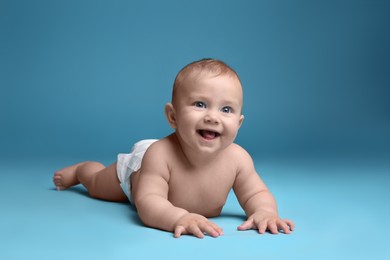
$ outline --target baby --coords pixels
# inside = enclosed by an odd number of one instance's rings
[[[169,124],[175,131],[170,135],[160,140],[144,140],[136,143],[129,154],[119,154],[116,162],[107,167],[97,162],[84,162],[64,168],[54,174],[53,180],[57,190],[63,190],[80,183],[84,185],[92,197],[110,201],[124,201],[128,200],[136,206],[140,218],[146,226],[173,232],[175,238],[188,233],[202,239],[206,235],[217,237],[223,234],[222,229],[207,218],[219,216],[227,198],[230,190],[233,189],[241,206],[247,215],[247,220],[238,226],[238,230],[256,229],[261,234],[268,231],[274,234],[281,232],[288,234],[294,229],[294,223],[289,220],[283,220],[278,215],[277,206],[274,198],[255,170],[251,156],[241,147],[233,142],[244,119],[242,114],[243,98],[241,83],[237,73],[222,61],[210,59],[204,59],[189,64],[180,71],[175,80],[173,88],[172,101],[165,106],[165,114]]]

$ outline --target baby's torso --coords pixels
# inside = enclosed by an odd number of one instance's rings
[[[186,157],[171,137],[163,139],[154,144],[154,150],[149,154],[150,158],[159,158],[156,162],[149,160],[148,162],[154,165],[153,167],[158,167],[157,172],[161,172],[162,178],[168,183],[168,200],[175,206],[185,209],[190,212],[200,214],[207,217],[213,217],[219,215],[227,199],[229,193],[235,181],[237,175],[239,162],[237,160],[237,155],[234,149],[227,148],[217,156],[214,156],[212,160],[201,160],[196,167],[191,166]],[[139,176],[147,173],[140,170],[132,175],[133,194],[137,194]],[[144,164],[143,167],[148,167]],[[149,168],[148,170],[153,171]]]
[[[227,199],[227,197],[233,185],[236,175],[235,170],[227,163],[223,164],[217,163],[213,166],[194,169],[190,169],[182,164],[177,165],[171,169],[169,181],[169,187],[168,200],[174,205],[185,209],[191,212],[200,214],[209,217],[218,216],[220,213]]]

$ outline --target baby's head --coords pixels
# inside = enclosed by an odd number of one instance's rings
[[[175,79],[173,87],[172,96],[172,103],[175,107],[177,101],[180,97],[180,89],[184,86],[190,82],[193,82],[202,78],[209,77],[227,76],[234,80],[238,82],[241,89],[241,82],[239,77],[235,70],[230,67],[222,61],[213,59],[201,59],[201,60],[190,63],[180,70]],[[242,89],[241,91],[241,101],[242,99]]]
[[[172,102],[166,105],[165,111],[168,121],[172,128],[176,129],[176,133],[182,144],[185,143],[190,146],[211,151],[225,148],[233,142],[244,118],[242,114],[242,108],[243,100],[242,89],[240,80],[236,72],[222,61],[209,59],[205,59],[188,64],[180,71],[175,79],[172,96]]]

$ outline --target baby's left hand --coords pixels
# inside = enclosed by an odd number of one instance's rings
[[[285,219],[285,220],[280,219],[278,216],[269,212],[262,211],[252,214],[242,225],[238,226],[238,230],[242,230],[257,229],[260,234],[264,234],[267,229],[273,234],[277,234],[281,231],[286,234],[290,234],[295,228],[295,224],[290,220]]]

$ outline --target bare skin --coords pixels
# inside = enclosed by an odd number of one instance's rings
[[[176,238],[188,233],[202,239],[206,235],[217,237],[223,234],[223,229],[208,219],[219,215],[227,199],[229,191],[233,188],[239,202],[247,216],[247,220],[239,226],[238,230],[256,229],[261,234],[268,230],[275,235],[281,232],[288,234],[296,227],[292,221],[281,219],[278,214],[276,201],[255,170],[252,159],[243,148],[233,142],[244,118],[242,114],[242,89],[238,78],[230,75],[212,75],[205,73],[188,79],[175,93],[175,101],[166,105],[165,113],[171,128],[176,129],[174,133],[152,144],[146,152],[142,160],[141,169],[131,175],[132,195],[140,218],[145,225],[172,232]],[[122,190],[117,176],[115,163],[105,168],[102,164],[94,162],[84,162],[62,169],[54,174],[53,181],[59,191],[81,183],[86,187],[92,197],[112,201],[126,201],[126,196]]]
[[[174,166],[167,175],[162,177],[163,186],[167,185],[169,191],[155,202],[159,207],[154,206],[154,210],[147,209],[143,212],[143,202],[136,202],[140,216],[146,225],[173,232],[175,237],[179,237],[184,234],[191,234],[199,238],[203,238],[207,234],[213,237],[223,236],[223,230],[205,217],[215,217],[219,215],[226,200],[232,186],[242,205],[241,192],[239,186],[242,186],[240,177],[234,169],[250,158],[245,154],[237,158],[237,152],[243,152],[242,148],[236,145],[231,146],[220,158],[214,158],[213,165],[205,164],[201,167],[190,167],[178,148],[178,139],[174,134],[159,141],[148,150],[144,158],[143,167],[137,172],[132,174],[133,196],[138,200],[149,193],[139,191],[154,191],[148,186],[156,176],[147,176],[153,172],[148,173],[148,160],[154,161],[150,165],[160,168],[159,161],[170,160]],[[106,168],[102,164],[95,162],[84,162],[70,166],[58,171],[54,174],[53,181],[59,191],[81,183],[87,188],[91,197],[116,202],[126,201],[127,197],[122,190],[117,176],[115,163]],[[272,195],[271,195],[256,173],[250,177],[244,176],[248,183],[261,187],[256,193],[266,196],[266,200],[271,200],[270,205],[262,204],[270,208],[257,212],[237,228],[240,230],[257,229],[261,234],[268,230],[275,235],[281,230],[288,235],[294,228],[293,222],[279,219],[275,214]],[[167,207],[161,207],[164,203],[158,202],[159,199],[165,202]],[[164,149],[166,156],[161,155],[160,149]],[[156,152],[161,156],[153,156]],[[161,158],[157,162],[154,158]],[[249,206],[244,204],[244,209]],[[249,162],[250,169],[252,164]]]
[[[267,230],[274,234],[281,232],[288,234],[294,229],[294,223],[289,220],[283,220],[278,217],[275,200],[256,172],[250,157],[242,148],[234,143],[217,156],[208,161],[204,157],[204,163],[197,166],[190,165],[184,156],[181,149],[177,149],[178,143],[178,137],[174,134],[157,142],[150,147],[145,155],[141,170],[133,180],[133,192],[139,215],[146,225],[173,232],[175,237],[179,237],[184,234],[191,234],[203,239],[205,233],[215,238],[223,234],[223,230],[214,223],[210,221],[205,217],[215,217],[220,214],[229,192],[232,187],[241,205],[248,216],[248,220],[238,227],[239,230],[257,229],[262,235]],[[168,168],[165,162],[170,161]]]
[[[83,162],[64,168],[54,173],[53,180],[57,190],[63,190],[75,185],[80,184],[84,185],[87,189],[91,197],[116,202],[127,201],[127,197],[122,190],[116,172],[116,163],[109,165],[111,166],[106,167],[100,163],[96,162]]]

